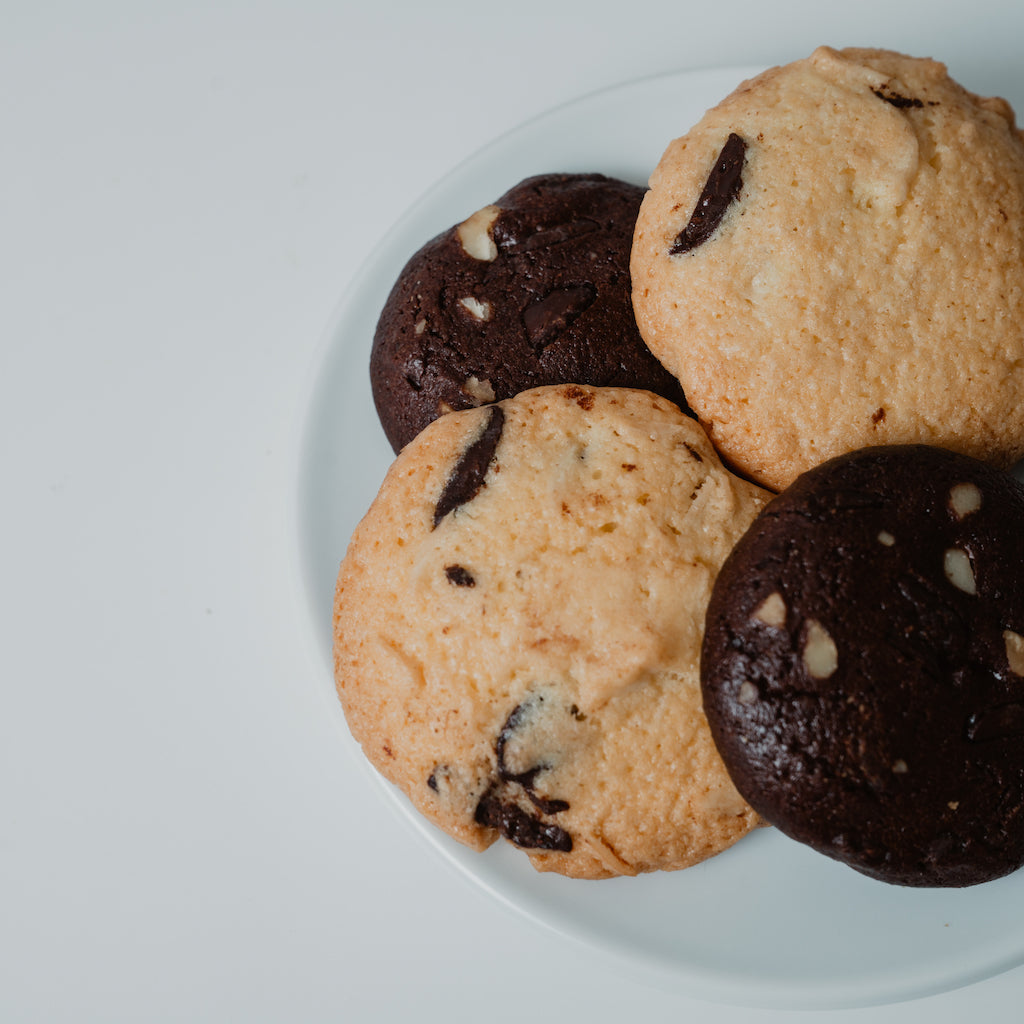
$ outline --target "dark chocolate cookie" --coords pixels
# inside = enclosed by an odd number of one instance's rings
[[[1004,875],[1024,864],[1024,487],[1011,476],[967,457],[924,445],[870,448],[832,460],[802,476],[768,506],[735,548],[718,577],[708,610],[701,668],[703,700],[713,737],[739,791],[762,816],[788,835],[874,878],[909,886],[966,886]]]
[[[567,383],[631,387],[652,391],[685,408],[681,385],[648,350],[637,329],[632,308],[629,260],[634,224],[645,190],[599,174],[550,174],[528,178],[460,224],[431,240],[410,259],[393,287],[377,324],[370,362],[373,395],[383,428],[396,452],[440,414],[502,400],[538,385]]]

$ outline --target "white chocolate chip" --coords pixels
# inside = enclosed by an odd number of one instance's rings
[[[951,801],[947,803],[948,808],[954,811],[958,809],[959,805],[959,801]]]
[[[827,630],[817,620],[809,620],[806,639],[802,655],[804,664],[811,676],[816,679],[825,679],[832,675],[838,667],[838,653],[834,642]]]
[[[947,579],[955,586],[965,592],[972,595],[977,593],[976,583],[969,556],[966,552],[958,548],[950,548],[945,551],[944,558],[944,571]]]
[[[471,296],[467,296],[459,300],[460,304],[476,319],[480,321],[486,321],[490,319],[491,313],[491,307],[489,303],[485,301],[482,302]]]
[[[768,595],[753,612],[753,618],[769,626],[776,627],[781,627],[785,625],[787,611],[785,603],[780,593],[776,591]]]
[[[742,704],[750,704],[754,702],[758,699],[759,693],[757,686],[749,681],[744,681],[741,685],[738,692],[738,701]]]
[[[421,318],[414,326],[414,331],[417,336],[419,336],[423,334],[427,326],[427,322],[425,318]]]
[[[498,206],[488,205],[477,211],[458,226],[456,230],[460,243],[467,254],[476,259],[488,262],[494,261],[499,253],[490,232],[495,220],[501,211]]]
[[[899,759],[892,764],[891,770],[895,774],[906,774],[909,770],[906,761]]]
[[[1005,630],[1003,634],[1008,664],[1011,671],[1018,676],[1024,676],[1024,637],[1011,630]]]
[[[949,506],[959,520],[981,508],[982,496],[980,489],[974,484],[967,482],[955,485],[951,490],[949,496]]]
[[[463,385],[461,390],[472,399],[478,405],[483,405],[494,401],[496,396],[489,381],[485,380],[482,381],[474,376],[470,376]]]
[[[878,541],[885,546],[893,546],[895,543],[895,536],[889,532],[882,530],[877,537]]]

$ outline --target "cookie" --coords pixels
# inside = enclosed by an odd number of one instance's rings
[[[967,886],[1007,874],[1024,863],[1024,487],[1011,476],[969,457],[926,446],[873,447],[834,459],[807,473],[769,505],[730,555],[717,580],[708,610],[701,669],[704,705],[713,735],[738,789],[762,816],[790,836],[876,879],[907,886]]]
[[[431,821],[469,847],[483,849],[502,836],[525,851],[537,869],[588,879],[686,867],[726,848],[758,823],[736,792],[714,747],[701,708],[698,664],[705,609],[717,569],[766,500],[766,492],[724,471],[697,422],[649,391],[543,386],[492,406],[441,416],[403,449],[354,535],[339,574],[334,611],[335,678],[350,729],[371,762]]]
[[[640,336],[632,313],[629,262],[633,229],[644,191],[636,186],[597,174],[550,174],[528,178],[464,221],[428,242],[408,262],[391,291],[379,319],[371,351],[370,374],[375,403],[385,434],[396,452],[442,412],[477,407],[539,385],[563,383],[633,387],[653,391],[680,405],[685,403],[679,383],[650,353]]]
[[[1007,468],[1024,454],[1024,144],[1007,102],[973,96],[950,79],[943,64],[880,50],[818,48],[810,58],[770,70],[743,84],[663,153],[638,218],[631,268],[638,325],[653,353],[680,379],[689,402],[726,462],[773,490],[782,489],[804,470],[841,453],[868,445],[918,443],[947,447]]]

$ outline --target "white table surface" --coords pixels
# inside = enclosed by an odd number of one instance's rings
[[[879,45],[939,57],[974,92],[1003,94],[1024,111],[1024,5],[1008,2],[825,5],[816,0],[695,5],[684,0],[527,0],[501,7],[480,2],[156,2],[0,0],[0,442],[3,475],[0,560],[0,1022],[343,1021],[697,1020],[714,1024],[792,1020],[793,1013],[732,1008],[649,987],[500,905],[452,869],[397,816],[356,762],[323,695],[325,666],[294,590],[295,439],[321,339],[341,294],[378,238],[427,187],[484,144],[534,114],[598,88],[662,72],[725,65],[766,65],[805,56],[817,45]],[[963,989],[891,1007],[799,1014],[810,1022],[1019,1021],[1024,972],[1019,968]]]

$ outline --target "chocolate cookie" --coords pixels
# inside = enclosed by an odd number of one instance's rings
[[[701,669],[704,704],[714,739],[739,790],[759,813],[792,837],[879,880],[910,886],[966,886],[1007,874],[1024,864],[1024,486],[1007,474],[967,457],[924,445],[869,448],[833,460],[805,474],[766,509],[732,552],[718,578],[708,610]]]
[[[431,240],[408,261],[389,295],[376,329],[370,363],[371,385],[381,423],[396,452],[442,412],[476,407],[539,385],[563,383],[633,387],[652,391],[679,405],[685,403],[680,385],[657,361],[640,338],[632,310],[629,258],[635,220],[644,192],[636,186],[597,174],[551,174],[528,178],[463,222]]]
[[[1006,468],[1024,455],[1024,142],[1006,101],[975,96],[952,80],[941,63],[880,50],[818,48],[810,58],[771,70],[743,84],[668,147],[653,175],[637,223],[632,263],[635,311],[641,332],[655,355],[679,378],[691,406],[728,463],[770,489],[781,490],[801,472],[833,456],[865,445],[924,443],[954,449]]]
[[[705,609],[717,569],[769,495],[724,470],[698,423],[650,392],[562,385],[530,390],[502,403],[439,417],[402,450],[354,536],[339,574],[334,614],[335,675],[348,723],[370,761],[433,823],[468,846],[481,850],[502,836],[526,852],[537,869],[590,878],[683,868],[718,852],[746,834],[759,821],[737,794],[714,747],[701,707],[698,665]]]

